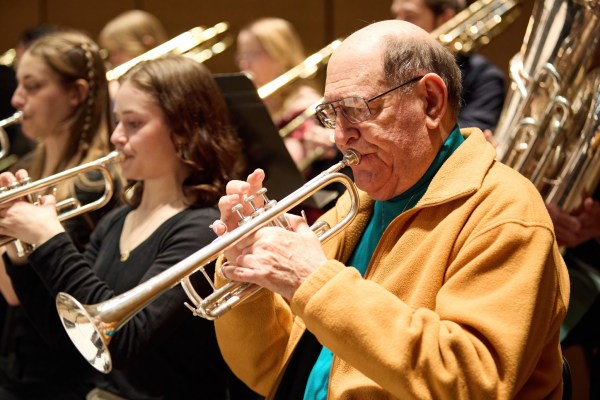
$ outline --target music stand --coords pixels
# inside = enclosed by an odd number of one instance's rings
[[[248,173],[257,168],[264,169],[266,176],[264,185],[268,190],[267,194],[271,199],[280,200],[307,182],[296,166],[290,155],[263,102],[258,96],[256,88],[250,79],[244,73],[229,73],[227,74],[215,74],[214,77],[227,103],[233,123],[236,127],[243,143],[246,160],[246,169]],[[330,191],[324,190],[302,203],[303,205],[314,208],[321,208],[324,202],[332,201]]]

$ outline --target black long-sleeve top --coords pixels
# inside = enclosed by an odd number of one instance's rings
[[[95,384],[99,374],[82,358],[70,343],[65,332],[48,338],[47,332],[59,332],[63,328],[53,312],[39,316],[42,320],[35,321],[31,319],[29,309],[19,305],[10,309],[10,313],[6,319],[2,340],[7,352],[0,361],[0,398],[15,396],[20,399],[53,400],[81,399]],[[103,216],[115,207],[119,199],[113,197],[106,206],[78,217],[65,220],[63,224],[77,248],[82,251],[89,242],[91,233]],[[38,301],[53,304],[55,299],[47,291],[39,276],[30,268],[22,268],[19,272],[20,283],[13,282],[13,286],[19,299],[27,297],[27,293],[37,293],[40,297]],[[87,204],[98,199],[102,194],[103,188],[92,186],[75,186],[75,197],[83,204]],[[98,172],[92,171],[87,174],[87,180],[91,182],[101,182],[105,178]],[[59,340],[65,346],[57,346]],[[5,256],[5,264],[10,263]],[[113,184],[118,185],[118,179]]]
[[[114,366],[113,370],[98,386],[125,397],[135,399],[166,398],[180,399],[187,398],[224,399],[226,389],[226,368],[217,346],[212,322],[194,317],[182,303],[188,299],[180,285],[162,295],[136,315],[113,336],[109,346]],[[125,205],[107,215],[92,234],[89,248],[82,254],[75,247],[67,234],[61,233],[37,248],[29,257],[30,266],[39,276],[46,286],[47,291],[54,297],[61,291],[67,292],[84,304],[93,304],[109,299],[134,287],[165,270],[212,241],[215,236],[207,226],[218,217],[218,210],[211,208],[184,210],[167,220],[148,238],[132,251],[126,261],[120,262],[119,241],[125,218],[131,208]],[[15,285],[20,287],[20,300],[38,326],[48,326],[44,336],[56,346],[66,346],[62,326],[58,332],[50,319],[59,321],[53,301],[50,305],[44,295],[27,290],[27,266],[17,267],[8,265],[7,269]],[[201,274],[196,274],[195,281],[202,282]]]

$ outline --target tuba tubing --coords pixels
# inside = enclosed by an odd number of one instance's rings
[[[358,153],[350,149],[340,162],[326,170],[274,205],[234,230],[216,239],[211,243],[156,276],[124,293],[103,302],[93,305],[83,305],[69,294],[62,292],[56,298],[57,309],[62,323],[70,338],[81,353],[92,366],[102,372],[107,373],[113,368],[108,346],[112,337],[123,325],[160,295],[183,281],[190,275],[215,260],[229,248],[261,227],[281,217],[286,212],[306,199],[325,186],[335,182],[346,184],[352,200],[352,207],[346,216],[336,225],[318,238],[323,242],[346,227],[356,216],[358,209],[358,191],[350,178],[338,171],[347,166],[358,164],[360,160]],[[233,289],[243,286],[245,294],[233,301],[224,288],[218,289],[204,300],[194,291],[191,300],[195,305],[194,314],[209,319],[216,318],[261,288],[247,283],[231,282],[224,286]],[[224,297],[227,304],[222,307],[221,301]],[[204,273],[212,286],[213,281]]]

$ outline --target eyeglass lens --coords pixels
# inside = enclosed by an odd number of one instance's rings
[[[368,119],[371,115],[369,107],[366,101],[361,97],[356,96],[354,97],[345,98],[336,102],[320,105],[317,109],[317,115],[323,124],[325,126],[332,129],[335,128],[336,122],[336,108],[338,108],[348,120],[350,123],[359,123]]]

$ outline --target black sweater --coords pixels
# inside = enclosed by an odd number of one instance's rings
[[[27,276],[31,268],[6,265],[14,285],[19,287],[20,300],[38,327],[43,327],[45,339],[57,347],[72,346],[62,328],[58,329],[53,321],[58,320],[54,303],[46,301],[48,292],[54,298],[59,291],[67,292],[84,304],[93,304],[109,299],[134,287],[158,274],[212,241],[215,237],[207,226],[219,216],[217,210],[211,208],[185,210],[168,219],[147,239],[132,251],[125,263],[119,260],[119,240],[125,218],[131,207],[125,206],[113,211],[103,219],[92,235],[89,248],[83,254],[78,251],[67,234],[61,233],[37,248],[29,257],[30,265],[46,286],[47,293],[29,290]],[[125,397],[135,399],[158,398],[196,398],[201,393],[202,399],[225,398],[226,368],[218,350],[212,322],[193,317],[183,304],[187,297],[179,285],[161,295],[161,296],[135,316],[114,335],[109,346],[114,365],[113,370],[98,386]],[[203,282],[199,273],[194,279]]]

